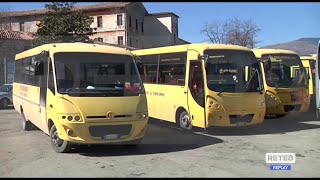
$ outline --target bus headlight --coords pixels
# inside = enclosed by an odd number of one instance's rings
[[[61,119],[71,122],[81,122],[82,120],[81,115],[68,115],[64,114],[60,116],[61,118]]]
[[[210,99],[209,102],[209,108],[220,109],[222,109],[222,106],[218,103],[213,100]]]
[[[268,104],[275,106],[276,105],[280,104],[281,102],[279,98],[280,97],[278,97],[272,93],[270,92],[265,93],[267,94],[266,100]]]
[[[148,115],[147,113],[137,113],[137,119],[145,119],[149,116]]]
[[[75,119],[77,121],[81,120],[80,119],[80,116],[75,116],[74,120]]]

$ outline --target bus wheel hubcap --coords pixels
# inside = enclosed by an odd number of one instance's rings
[[[183,116],[181,120],[183,127],[187,127],[186,128],[190,125],[190,120],[188,115],[184,115],[186,116]]]
[[[62,140],[60,139],[57,131],[55,131],[52,136],[52,140],[56,146],[61,146],[62,142]]]

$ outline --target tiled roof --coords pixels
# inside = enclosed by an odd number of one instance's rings
[[[31,33],[16,31],[10,31],[4,30],[0,30],[0,39],[6,39],[23,40],[33,40],[34,38]]]
[[[124,7],[131,3],[132,2],[108,2],[110,3],[105,3],[92,5],[76,6],[74,6],[74,10],[81,10],[85,11],[92,10],[96,10],[109,8]],[[20,11],[2,12],[0,12],[0,17],[16,17],[20,16],[37,15],[41,15],[45,14],[50,11],[46,9],[39,9],[41,10],[36,10]]]

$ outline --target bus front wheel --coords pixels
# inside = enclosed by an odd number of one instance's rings
[[[191,130],[192,128],[192,122],[190,117],[187,111],[186,112],[185,110],[181,112],[179,117],[178,122],[181,128],[185,130]]]
[[[59,135],[57,130],[54,124],[53,124],[50,130],[50,133],[51,145],[54,150],[59,153],[63,153],[67,152],[71,150],[71,146],[70,142],[68,142],[59,138]]]

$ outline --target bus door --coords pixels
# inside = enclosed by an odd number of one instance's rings
[[[46,125],[44,122],[45,122],[46,118],[46,109],[47,91],[47,86],[48,68],[48,57],[44,56],[45,55],[40,55],[38,60],[42,63],[42,65],[43,71],[39,77],[40,98],[39,109],[40,120],[42,128],[43,129],[45,129]]]
[[[198,60],[194,60],[196,61],[190,61],[189,72],[189,76],[188,89],[189,87],[188,94],[188,102],[189,114],[192,121],[193,126],[203,127],[205,128],[206,126],[205,121],[206,123],[205,112],[205,102],[204,83],[202,61]]]

